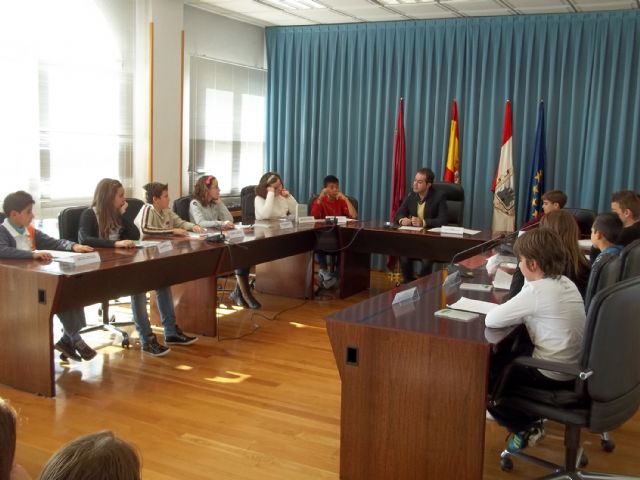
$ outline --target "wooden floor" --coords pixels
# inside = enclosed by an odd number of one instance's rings
[[[136,344],[129,351],[113,346],[109,334],[97,333],[85,336],[93,346],[106,345],[94,361],[63,366],[56,362],[56,380],[58,395],[55,399],[38,397],[0,386],[0,396],[9,399],[19,412],[17,460],[35,477],[48,458],[59,446],[79,435],[103,429],[110,429],[137,446],[143,459],[143,479],[305,480],[338,479],[339,468],[340,384],[323,319],[329,313],[364,299],[367,293],[343,301],[327,298],[307,302],[258,294],[264,306],[260,317],[245,309],[222,318],[222,335],[230,337],[251,333],[254,323],[260,327],[256,331],[238,340],[219,341],[203,337],[192,347],[174,347],[168,356],[161,358],[144,357]],[[588,433],[583,435],[592,470],[640,475],[640,414],[613,435],[618,447],[610,455],[600,450],[598,437]],[[484,479],[531,478],[545,474],[540,468],[517,462],[513,473],[501,472],[498,465],[499,453],[504,446],[505,432],[491,421],[487,421]],[[548,424],[548,434],[542,446],[531,449],[558,463],[562,458],[562,430],[557,426]],[[383,274],[374,274],[372,293],[391,287]]]

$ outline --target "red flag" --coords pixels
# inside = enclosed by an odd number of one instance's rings
[[[395,223],[395,216],[404,198],[406,191],[406,147],[405,142],[404,119],[403,99],[401,96],[400,100],[396,124],[394,143],[394,157],[392,181],[392,191],[391,202],[390,221]],[[393,272],[397,259],[396,257],[388,257],[387,266]]]
[[[449,144],[444,176],[442,181],[446,182],[460,184],[460,179],[459,138],[458,116],[457,107],[457,103],[454,98],[452,106],[452,115],[450,129]]]
[[[494,205],[493,214],[492,228],[494,232],[510,232],[514,230],[515,226],[515,184],[512,149],[512,126],[511,103],[507,101],[505,110],[504,125],[500,157],[498,166],[491,189],[494,194],[493,207]]]
[[[392,189],[390,219],[393,223],[396,214],[404,198],[406,190],[406,151],[405,138],[404,121],[403,98],[400,101],[396,124],[394,144],[394,157],[392,183]]]

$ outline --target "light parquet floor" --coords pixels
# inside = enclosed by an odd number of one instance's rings
[[[112,346],[110,334],[96,333],[85,336],[93,346],[104,345],[95,361],[64,366],[56,362],[56,381],[58,396],[54,399],[39,397],[0,386],[0,396],[9,399],[19,412],[17,459],[35,478],[43,464],[58,447],[79,435],[103,429],[110,429],[137,446],[142,457],[144,479],[309,480],[339,479],[340,382],[323,320],[325,315],[366,298],[366,293],[343,301],[327,298],[308,302],[258,294],[265,308],[259,313],[270,318],[283,309],[292,308],[271,321],[246,310],[225,316],[221,322],[222,335],[232,337],[251,332],[253,322],[261,328],[241,339],[221,341],[203,337],[192,347],[173,347],[170,354],[161,358],[144,357],[135,344],[129,351]],[[584,439],[592,470],[640,475],[640,414],[613,435],[618,447],[613,454],[601,452],[597,435],[585,434]],[[491,421],[487,421],[484,479],[532,478],[547,473],[538,468],[517,462],[515,470],[509,474],[499,471],[498,456],[504,445],[505,432]],[[547,438],[534,450],[558,463],[562,458],[562,430],[550,424]],[[384,275],[374,273],[372,294],[392,286]]]

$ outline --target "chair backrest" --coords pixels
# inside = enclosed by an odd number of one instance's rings
[[[464,204],[464,188],[459,184],[443,182],[434,182],[433,187],[438,191],[442,192],[446,199],[448,211],[448,224],[462,226],[463,222]]]
[[[182,219],[186,221],[190,221],[189,212],[189,208],[191,197],[189,196],[182,196],[174,201],[173,206],[173,211]]]
[[[587,379],[586,387],[590,402],[589,429],[594,432],[612,431],[634,415],[640,406],[640,321],[637,321],[637,313],[640,309],[640,277],[634,277],[617,283],[600,291],[594,298],[590,306],[586,322],[583,348],[582,367],[594,373]]]
[[[241,209],[242,223],[248,225],[255,223],[255,205],[254,201],[255,197],[255,189],[256,185],[250,185],[242,188],[240,193],[241,205]]]
[[[134,222],[136,217],[144,205],[144,201],[136,198],[127,198],[128,207],[123,216],[124,219]]]
[[[621,279],[625,279],[640,276],[640,238],[627,245],[620,253],[620,260],[622,265],[621,270]]]
[[[75,206],[71,207],[67,207],[60,212],[58,216],[58,223],[59,235],[61,239],[69,240],[74,242],[78,242],[78,234],[81,214],[89,207],[87,206]]]
[[[610,254],[602,254],[598,261],[593,264],[590,274],[585,295],[585,306],[587,310],[591,301],[596,294],[601,290],[616,283],[620,277],[622,263],[618,255]]]
[[[4,212],[0,212],[0,223],[4,222],[5,218],[6,220],[6,214],[5,216]]]
[[[590,236],[591,232],[591,228],[596,217],[596,212],[592,210],[587,209],[575,208],[565,208],[566,211],[572,214],[575,218],[578,224],[579,229],[581,236]]]

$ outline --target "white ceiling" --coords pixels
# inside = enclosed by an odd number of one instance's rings
[[[640,10],[640,0],[397,0],[399,4],[386,4],[391,0],[314,0],[327,8],[313,9],[292,9],[276,6],[268,0],[186,0],[186,4],[238,20],[261,26],[306,25],[382,21],[468,17],[483,16],[587,12],[609,10]]]

